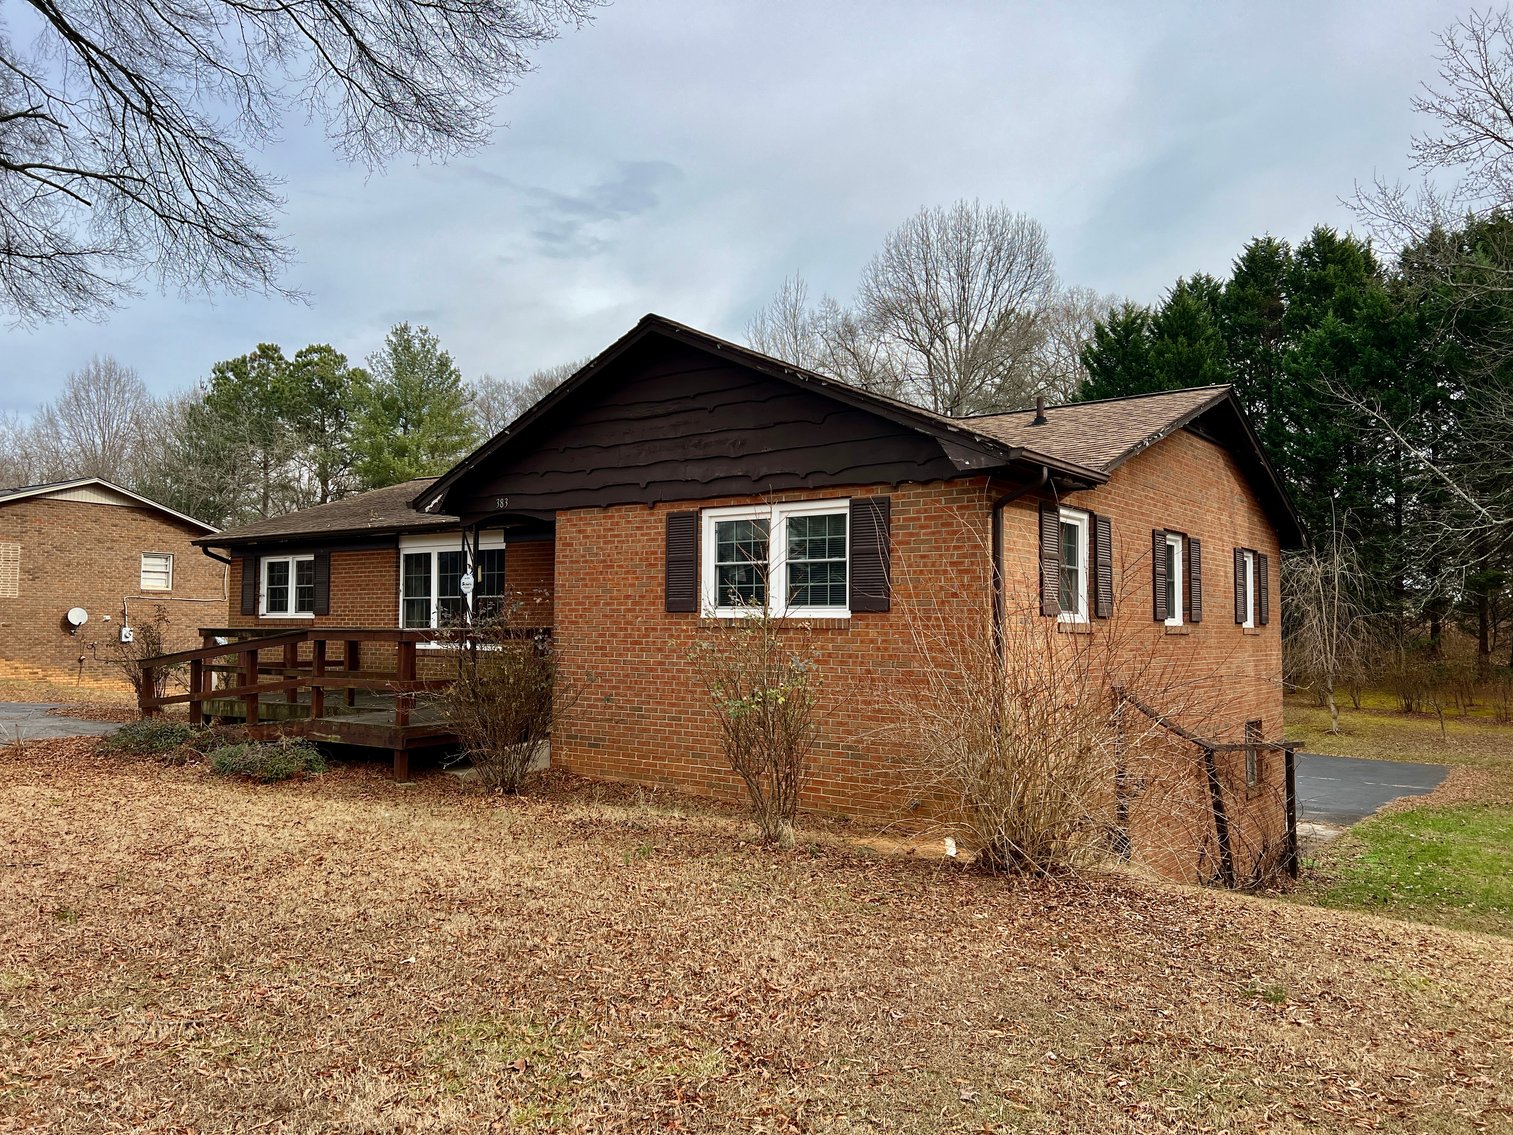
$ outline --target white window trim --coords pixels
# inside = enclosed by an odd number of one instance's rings
[[[1242,628],[1254,628],[1256,624],[1257,599],[1255,590],[1256,568],[1256,553],[1250,550],[1242,550],[1246,596],[1246,613],[1245,620],[1242,624]]]
[[[400,629],[419,630],[437,630],[439,613],[438,577],[434,552],[461,551],[465,553],[465,567],[471,567],[472,541],[459,532],[401,537],[395,584],[396,590],[396,621]],[[404,627],[404,556],[409,553],[427,553],[432,553],[429,625],[424,627]],[[479,550],[504,550],[506,546],[503,530],[485,530],[479,534]],[[420,644],[424,646],[434,646],[438,644]]]
[[[1184,625],[1185,597],[1184,591],[1185,577],[1185,537],[1180,533],[1168,531],[1165,536],[1166,546],[1175,550],[1169,572],[1171,587],[1172,605],[1164,622],[1167,627],[1179,627]]]
[[[287,555],[261,557],[258,565],[259,575],[259,617],[266,618],[293,619],[314,619],[314,612],[270,611],[267,606],[268,576],[268,564],[278,562],[283,562],[289,564],[289,601],[291,605],[295,602],[295,581],[296,573],[295,564],[302,561],[314,562],[314,554],[308,553]]]
[[[715,523],[732,520],[768,520],[769,526],[768,602],[767,613],[776,618],[827,619],[847,619],[852,616],[848,604],[827,607],[787,606],[787,586],[774,586],[774,581],[786,581],[786,521],[794,516],[841,515],[846,521],[846,547],[847,593],[849,597],[852,547],[849,525],[850,501],[838,500],[789,502],[770,505],[740,506],[704,510],[701,514],[701,616],[708,618],[738,618],[758,613],[746,607],[721,606],[717,600],[715,553]]]
[[[1090,560],[1090,540],[1091,526],[1089,513],[1083,511],[1062,507],[1059,512],[1059,522],[1077,525],[1080,533],[1077,569],[1079,584],[1075,610],[1058,612],[1058,622],[1084,624],[1089,622],[1089,584],[1088,571]],[[1065,546],[1062,540],[1062,555],[1065,556]],[[1058,579],[1058,595],[1060,586]]]
[[[141,553],[139,560],[139,590],[148,591],[160,592],[173,590],[174,572],[174,555],[170,553],[150,551]],[[148,556],[165,558],[167,562],[167,585],[162,587],[152,586],[146,582],[146,560]]]

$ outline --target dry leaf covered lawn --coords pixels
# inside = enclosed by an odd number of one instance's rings
[[[68,741],[0,754],[0,1129],[59,1131],[1013,1131],[1092,1132],[1477,1131],[1513,1128],[1513,947],[1505,940],[1116,877],[1061,883],[1004,883],[917,859],[879,856],[828,834],[788,854],[753,851],[731,818],[559,784],[550,798],[499,802],[436,775],[403,789],[375,770],[345,768],[311,781],[262,787],[218,780],[201,769],[125,763],[97,755],[92,741]]]

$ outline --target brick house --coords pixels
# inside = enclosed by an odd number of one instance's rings
[[[205,557],[191,541],[216,532],[213,527],[96,477],[0,491],[0,675],[119,683],[123,676],[106,661],[125,628],[165,616],[170,643],[177,647],[196,642],[196,629],[210,619],[219,619],[225,603],[225,565]],[[83,625],[73,626],[66,615],[76,607],[88,615]]]
[[[1193,872],[1192,848],[1204,843],[1214,782],[1230,788],[1229,821],[1252,858],[1275,854],[1287,827],[1283,755],[1245,743],[1281,737],[1281,646],[1275,598],[1278,553],[1302,540],[1297,517],[1227,386],[956,420],[876,396],[655,316],[650,316],[497,436],[434,482],[410,482],[197,541],[231,552],[231,624],[252,627],[365,625],[422,628],[463,616],[469,604],[505,596],[526,602],[524,622],[553,630],[565,678],[584,692],[552,739],[552,763],[592,777],[670,786],[719,798],[739,796],[689,656],[700,632],[737,612],[732,596],[802,620],[825,681],[825,728],[806,805],[835,813],[900,817],[928,806],[908,781],[882,692],[905,687],[933,662],[920,648],[919,618],[992,628],[1000,649],[1008,621],[1049,631],[1048,644],[1111,643],[1164,672],[1183,702],[1149,707],[1220,746],[1207,779],[1190,746],[1174,760],[1187,770],[1150,816],[1133,809],[1129,825],[1150,860],[1179,876]]]

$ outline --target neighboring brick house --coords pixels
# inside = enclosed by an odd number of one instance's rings
[[[232,622],[423,626],[466,609],[459,580],[472,561],[481,593],[531,594],[560,647],[564,678],[583,692],[553,737],[552,763],[583,774],[736,798],[741,786],[721,759],[717,728],[689,654],[702,629],[731,614],[731,593],[804,621],[825,682],[824,728],[805,805],[837,813],[900,817],[930,806],[911,780],[886,695],[917,681],[933,661],[921,645],[921,619],[943,626],[1039,626],[1053,643],[1107,642],[1183,691],[1179,703],[1151,707],[1220,744],[1281,737],[1281,649],[1275,599],[1278,553],[1302,539],[1295,513],[1227,386],[957,420],[873,395],[652,315],[523,416],[434,483],[412,482],[200,541],[232,551]],[[1139,854],[1175,875],[1204,871],[1190,857],[1211,819],[1209,785],[1190,747],[1174,746],[1185,777],[1158,805],[1132,806],[1128,824]],[[1285,834],[1283,760],[1274,750],[1221,752],[1215,773],[1232,791],[1231,820],[1253,855],[1274,854]],[[786,585],[767,592],[754,560]]]
[[[106,682],[124,681],[121,670],[108,662],[120,642],[123,628],[155,620],[160,610],[166,618],[171,647],[194,645],[198,627],[221,618],[225,600],[225,565],[208,557],[190,541],[217,531],[213,527],[96,477],[0,491],[0,675]],[[75,627],[66,616],[76,607],[87,614],[87,621]]]

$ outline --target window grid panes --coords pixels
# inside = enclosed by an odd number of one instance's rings
[[[769,563],[770,524],[764,519],[716,521],[714,558],[717,605],[721,607],[745,607],[766,605],[768,596],[767,585]]]
[[[1081,615],[1083,544],[1083,531],[1080,524],[1063,519],[1061,523],[1062,553],[1060,604],[1062,612],[1069,615]]]
[[[1182,569],[1182,537],[1168,534],[1165,547],[1165,604],[1167,613],[1166,622],[1172,625],[1180,625],[1183,620]]]
[[[292,616],[313,614],[315,605],[315,564],[312,556],[266,558],[262,563],[263,601],[262,613],[266,616]]]
[[[789,607],[845,607],[847,603],[847,516],[838,514],[787,517],[787,593]]]
[[[289,594],[290,560],[271,560],[266,565],[265,609],[270,613],[287,613],[289,609]]]
[[[438,625],[443,627],[461,624],[465,619],[465,601],[461,589],[461,578],[463,573],[465,557],[461,550],[451,551],[440,551],[436,553],[437,601]]]
[[[504,549],[485,549],[479,551],[475,573],[474,607],[476,616],[480,619],[491,619],[500,617],[503,613],[504,579]]]
[[[402,578],[402,626],[408,628],[422,628],[431,626],[432,552],[411,552],[404,555]]]

